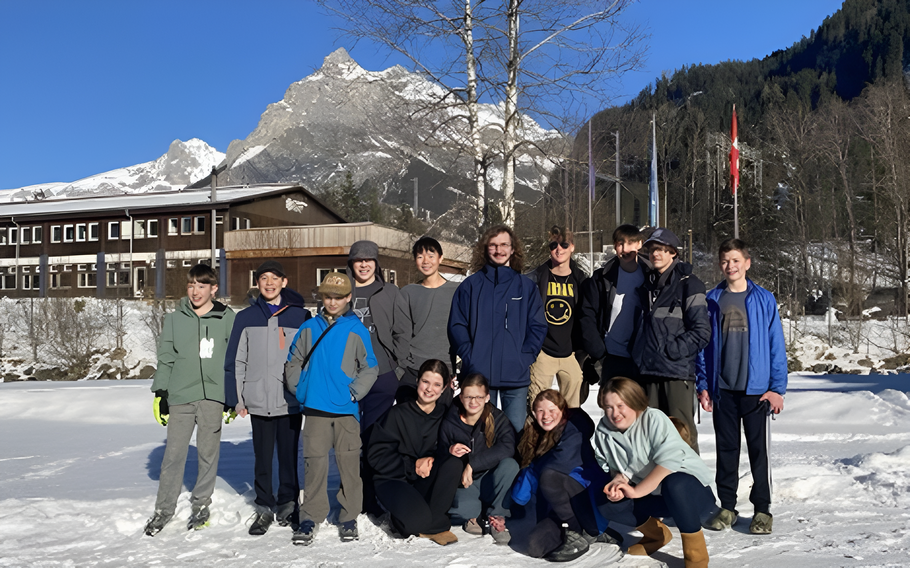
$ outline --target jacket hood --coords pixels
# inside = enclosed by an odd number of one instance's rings
[[[285,287],[281,292],[281,296],[280,307],[293,306],[303,308],[305,307],[305,301],[302,295],[289,287]],[[252,306],[260,306],[260,307],[265,315],[270,317],[272,313],[268,306],[266,301],[262,298],[260,294],[255,297],[251,297],[248,303]]]
[[[188,297],[184,296],[181,300],[178,307],[178,311],[193,317],[207,318],[211,317],[220,318],[224,316],[227,306],[216,300],[213,300],[213,306],[211,310],[202,316],[198,316],[195,312],[191,303]]]
[[[508,281],[517,276],[521,276],[517,272],[507,265],[497,266],[487,263],[479,272],[483,273],[487,279],[496,283]]]

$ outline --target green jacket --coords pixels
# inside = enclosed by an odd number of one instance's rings
[[[168,391],[168,404],[185,404],[203,400],[225,402],[224,383],[224,367],[225,355],[235,316],[233,311],[217,301],[209,312],[200,317],[196,315],[188,298],[184,296],[175,312],[166,315],[158,347],[158,365],[151,388],[153,392],[160,390]]]

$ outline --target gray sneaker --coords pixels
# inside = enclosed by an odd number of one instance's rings
[[[750,532],[753,534],[770,534],[772,531],[773,518],[770,514],[762,512],[758,512],[754,514],[750,527]]]
[[[505,523],[505,518],[501,516],[489,516],[489,531],[495,543],[499,545],[508,545],[511,540],[511,535]]]
[[[164,527],[172,518],[174,514],[165,513],[161,511],[156,511],[148,521],[144,530],[145,534],[149,536],[153,536],[160,532]]]
[[[711,530],[719,531],[731,528],[732,525],[735,524],[738,519],[738,515],[736,511],[732,511],[727,509],[721,508],[718,513],[707,522],[704,526]]]
[[[274,520],[274,516],[271,510],[260,510],[254,514],[254,519],[248,531],[250,535],[257,536],[264,535]]]
[[[199,530],[209,526],[209,522],[210,514],[208,506],[201,506],[203,507],[193,508],[192,513],[187,524],[187,530]]]
[[[480,536],[484,534],[484,527],[475,517],[465,522],[462,527],[466,533],[471,535]]]

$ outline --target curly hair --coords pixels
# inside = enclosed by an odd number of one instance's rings
[[[535,459],[544,455],[557,445],[564,431],[568,408],[566,399],[557,390],[549,389],[541,392],[536,396],[532,405],[532,409],[536,409],[537,405],[544,401],[549,401],[558,407],[563,417],[562,422],[556,427],[548,432],[543,430],[533,416],[529,416],[526,420],[518,446],[518,450],[521,460],[521,468],[527,467]]]
[[[505,225],[496,225],[486,230],[474,246],[470,270],[472,273],[480,271],[488,262],[487,246],[492,239],[502,233],[507,233],[511,239],[512,255],[509,261],[509,267],[519,273],[523,273],[524,250],[520,241],[511,228]]]

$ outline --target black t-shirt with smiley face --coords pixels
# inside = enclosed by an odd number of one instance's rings
[[[562,277],[548,271],[548,280],[544,307],[546,319],[548,323],[548,331],[542,348],[544,352],[552,357],[563,358],[573,355],[572,332],[575,319],[575,312],[576,302],[580,292],[577,281],[572,273]]]

